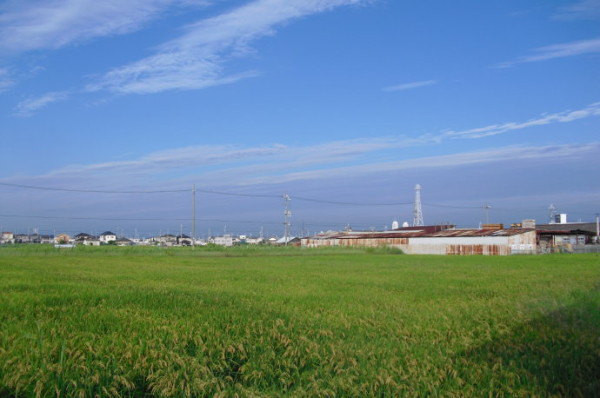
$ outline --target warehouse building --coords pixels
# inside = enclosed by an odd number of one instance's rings
[[[302,239],[302,247],[338,246],[389,247],[400,248],[404,253],[411,254],[462,255],[495,255],[532,254],[536,253],[536,233],[534,229],[463,229],[422,227],[421,229],[412,228],[383,232],[349,232],[324,234]]]

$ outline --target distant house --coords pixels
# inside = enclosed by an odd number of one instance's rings
[[[71,238],[69,235],[65,234],[60,234],[55,236],[54,241],[57,244],[66,244],[70,242],[71,242]]]
[[[14,234],[13,240],[14,238],[14,243],[20,244],[31,243],[31,237],[27,234]]]
[[[43,244],[50,244],[54,243],[54,236],[50,235],[40,235],[40,243]]]
[[[155,241],[159,243],[162,246],[172,246],[177,245],[178,241],[176,236],[171,234],[164,234],[155,239]]]
[[[74,237],[75,243],[87,246],[99,246],[101,243],[100,239],[92,235],[85,233],[80,233]]]
[[[11,232],[2,232],[0,235],[0,244],[10,244],[14,243],[14,234]]]
[[[80,233],[74,236],[74,240],[78,240],[89,239],[87,240],[96,238],[95,237],[95,236],[85,233]]]
[[[248,237],[245,239],[245,243],[251,245],[257,245],[265,242],[264,238],[258,238]]]
[[[192,238],[184,234],[183,234],[176,236],[176,242],[178,245],[185,246],[191,246],[193,242]]]
[[[107,231],[100,234],[99,239],[100,242],[104,244],[109,244],[107,243],[115,241],[118,239],[117,238],[116,234],[110,231]]]
[[[227,234],[226,235],[214,237],[212,243],[216,244],[217,245],[224,246],[228,247],[233,246],[233,238],[231,235]]]
[[[279,239],[278,239],[275,244],[280,245],[286,245],[286,241],[288,246],[300,246],[301,244],[301,239],[297,237],[283,237]]]
[[[114,241],[117,246],[130,246],[134,245],[134,242],[129,239],[125,238],[126,237],[123,237],[119,238]]]

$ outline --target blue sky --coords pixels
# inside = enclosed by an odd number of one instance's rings
[[[5,0],[0,5],[0,182],[78,189],[143,190],[188,188],[194,183],[205,189],[278,195],[288,191],[292,197],[294,226],[314,231],[346,224],[378,228],[411,218],[411,206],[341,206],[295,201],[294,196],[360,203],[411,202],[415,183],[423,185],[425,221],[477,225],[484,217],[482,210],[437,207],[433,204],[472,208],[492,203],[491,220],[509,223],[525,218],[545,219],[550,202],[576,219],[589,220],[600,210],[599,156],[600,152],[600,0],[514,1],[405,2],[388,0],[105,0]],[[0,186],[0,225],[5,229],[79,230],[122,229],[129,233],[134,227],[146,234],[188,227],[190,194],[120,195],[35,191]],[[199,218],[225,220],[200,222],[199,230],[257,231],[261,224],[273,234],[281,231],[281,200],[199,194]],[[110,218],[165,218],[161,221],[62,220],[16,217],[31,216]]]

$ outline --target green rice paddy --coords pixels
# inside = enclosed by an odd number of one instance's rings
[[[273,248],[192,249],[130,248],[89,248],[60,251],[50,247],[0,247],[0,397],[77,397],[328,396],[600,396],[600,255],[567,255],[488,257],[407,256],[384,250]]]

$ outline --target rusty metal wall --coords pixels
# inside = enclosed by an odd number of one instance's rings
[[[408,238],[377,238],[373,239],[369,238],[360,238],[356,239],[339,239],[339,246],[351,246],[372,247],[391,246],[408,245]]]
[[[536,247],[536,231],[527,231],[521,234],[506,236],[480,236],[440,237],[417,237],[403,238],[399,237],[361,238],[302,238],[302,246],[309,247],[336,246],[349,246],[376,247],[387,246],[400,248],[407,254],[461,255],[509,255],[514,251],[522,254],[524,249],[534,252]]]

